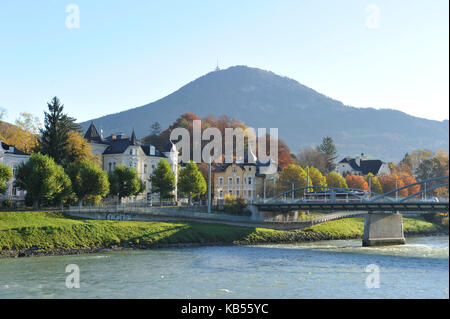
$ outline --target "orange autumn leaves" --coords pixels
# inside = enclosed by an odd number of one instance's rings
[[[385,175],[374,177],[372,177],[374,183],[377,178],[384,194],[395,189],[400,188],[406,185],[411,184],[416,182],[416,177],[404,174],[399,176],[395,174]],[[349,188],[359,189],[369,191],[369,186],[367,180],[363,176],[348,174],[345,178]],[[420,191],[420,185],[415,185],[398,191],[398,196],[405,197],[416,193]]]

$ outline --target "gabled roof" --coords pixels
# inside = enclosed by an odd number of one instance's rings
[[[146,156],[150,156],[162,157],[166,157],[166,156],[155,148],[155,154],[153,155],[151,155],[150,151],[150,147],[151,149],[152,145],[141,145],[141,149],[142,149]]]
[[[338,163],[348,163],[353,170],[361,172],[363,175],[367,175],[368,173],[372,173],[373,175],[377,175],[379,170],[383,163],[381,160],[365,160],[361,159],[360,161],[360,165],[358,165],[355,158],[349,158],[347,157],[342,160]]]
[[[1,146],[6,153],[8,153],[18,155],[30,155],[16,148],[15,146],[9,145],[3,142],[1,142]],[[13,147],[13,151],[12,149]]]

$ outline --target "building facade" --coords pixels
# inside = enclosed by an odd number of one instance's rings
[[[13,174],[12,178],[6,182],[7,190],[4,194],[0,194],[0,200],[2,201],[9,200],[13,203],[11,204],[20,206],[24,204],[25,197],[26,191],[20,189],[14,186],[15,175],[16,169],[21,163],[25,162],[29,159],[30,155],[23,152],[19,150],[15,147],[7,144],[0,140],[0,163],[11,167]]]
[[[370,159],[362,153],[361,155],[353,158],[349,157],[346,157],[339,162],[336,166],[335,171],[339,173],[342,177],[348,174],[361,175],[363,176],[371,173],[375,176],[380,175],[388,175],[391,173],[387,163],[380,160],[376,160]]]
[[[276,169],[274,174],[267,175],[261,173],[261,168],[276,164],[268,162],[261,162],[250,150],[250,155],[254,158],[249,162],[247,155],[243,161],[235,161],[232,163],[217,164],[213,166],[214,178],[214,203],[219,204],[224,200],[226,195],[231,197],[242,198],[249,202],[256,200],[264,197],[264,186],[266,179],[276,177],[278,174],[278,168]]]
[[[157,194],[151,194],[151,183],[149,179],[160,160],[164,159],[168,161],[177,180],[178,177],[178,152],[175,145],[169,140],[161,151],[157,150],[153,145],[145,145],[140,143],[136,137],[134,130],[133,131],[131,137],[121,134],[113,134],[105,138],[99,134],[93,123],[91,124],[83,137],[91,144],[93,154],[100,155],[102,168],[109,173],[115,169],[116,165],[122,164],[136,169],[138,173],[139,178],[145,183],[146,187],[145,192],[136,197],[136,199],[152,198],[156,198]],[[176,198],[176,188],[175,190],[175,200]]]

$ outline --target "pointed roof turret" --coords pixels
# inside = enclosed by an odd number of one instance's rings
[[[130,140],[130,144],[133,145],[137,145],[137,139],[135,134],[134,127],[132,133]]]
[[[89,141],[87,142],[95,142],[100,143],[103,141],[97,130],[92,121],[89,127],[84,136],[85,139]]]

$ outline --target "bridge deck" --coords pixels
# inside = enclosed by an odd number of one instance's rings
[[[390,211],[413,212],[449,212],[449,203],[439,202],[356,202],[342,203],[324,202],[320,203],[316,202],[298,202],[294,203],[278,202],[272,203],[262,203],[254,204],[259,210],[266,211],[289,211],[300,210],[323,211]]]

